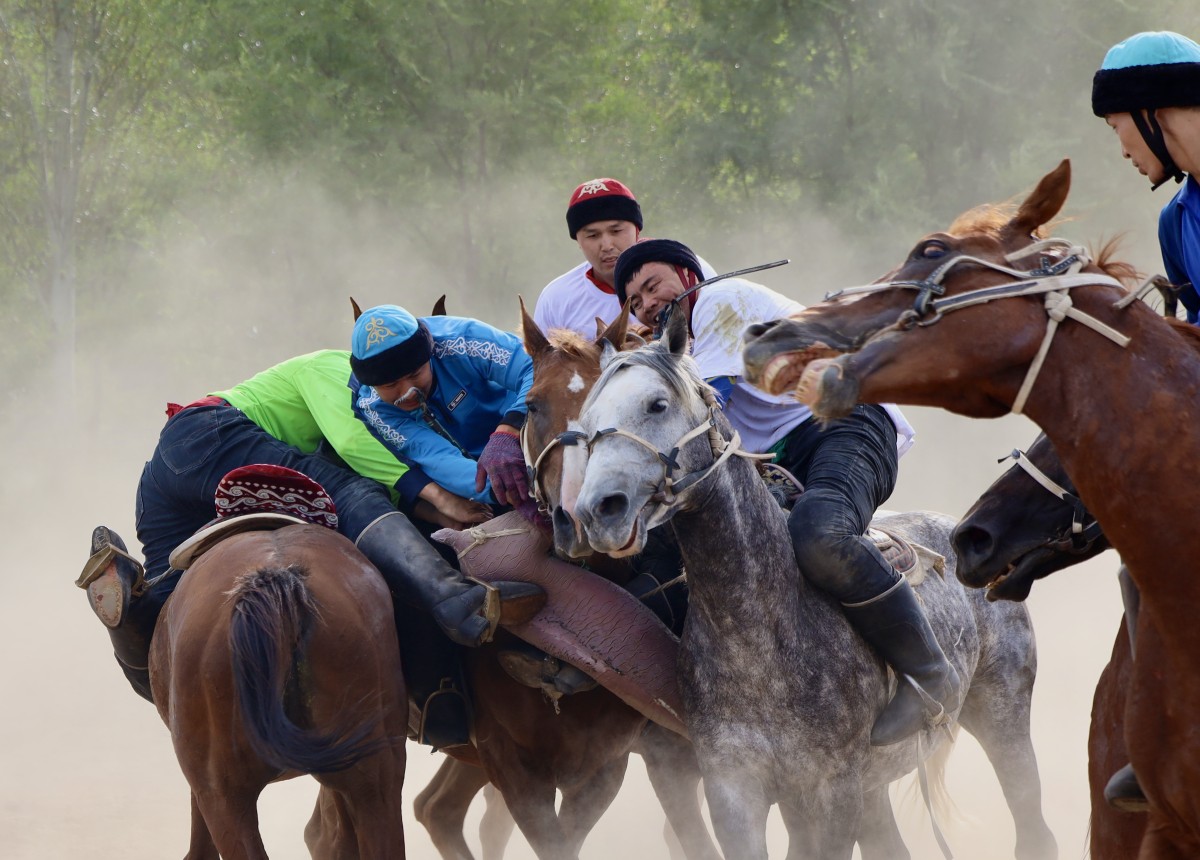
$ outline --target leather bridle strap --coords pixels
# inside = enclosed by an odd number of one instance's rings
[[[1015,448],[1010,454],[998,460],[998,463],[1010,458],[1037,483],[1056,497],[1068,504],[1072,509],[1071,537],[1047,542],[1047,546],[1056,547],[1069,541],[1073,549],[1077,552],[1085,551],[1102,533],[1099,523],[1092,517],[1090,522],[1085,522],[1090,516],[1081,498],[1063,487],[1048,476],[1028,458],[1027,453]]]

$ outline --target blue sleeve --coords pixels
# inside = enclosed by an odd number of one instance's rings
[[[1161,211],[1159,219],[1159,240],[1166,278],[1176,285],[1191,284],[1182,289],[1179,295],[1179,300],[1186,310],[1187,321],[1192,324],[1200,324],[1200,295],[1197,291],[1197,285],[1192,283],[1185,267],[1183,243],[1183,219],[1185,211],[1178,194]]]
[[[426,480],[414,489],[418,491],[429,481],[435,482],[450,492],[463,497],[495,505],[489,480],[481,493],[475,490],[477,462],[466,456],[452,443],[426,424],[393,405],[380,400],[369,387],[363,386],[354,401],[354,412],[370,430],[396,457],[418,468]],[[400,490],[406,494],[413,489],[413,484],[407,484]]]
[[[736,379],[730,376],[718,376],[706,380],[707,383],[715,390],[719,406],[723,409],[733,391]]]
[[[533,383],[533,365],[531,357],[525,352],[522,340],[514,334],[497,329],[483,322],[472,320],[469,327],[475,337],[494,343],[499,349],[511,353],[506,363],[502,363],[489,356],[472,356],[471,360],[482,378],[504,388],[508,393],[504,400],[502,409],[503,421],[518,428],[523,424],[527,414],[526,397]]]

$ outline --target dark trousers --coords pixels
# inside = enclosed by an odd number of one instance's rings
[[[317,454],[305,454],[270,435],[232,406],[206,406],[184,409],[166,422],[150,461],[146,463],[137,489],[136,530],[144,552],[148,578],[167,573],[153,582],[137,606],[137,615],[148,615],[151,622],[178,582],[179,571],[168,571],[170,552],[215,517],[215,489],[223,476],[237,467],[260,463],[284,466],[300,471],[321,484],[335,501],[341,533],[353,541],[367,525],[383,514],[395,511],[387,491],[379,484]]]
[[[897,574],[868,539],[863,536],[875,512],[893,492],[898,474],[897,430],[882,406],[860,404],[845,418],[823,424],[813,418],[791,431],[774,449],[779,452],[778,463],[793,473],[805,486],[789,517],[789,528],[799,568],[808,580],[844,603],[859,603],[883,593],[897,581]]]

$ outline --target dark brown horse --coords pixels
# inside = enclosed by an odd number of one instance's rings
[[[1200,430],[1193,418],[1200,392],[1200,356],[1189,344],[1189,327],[1160,317],[1121,283],[1133,270],[1060,241],[1039,242],[1035,238],[1062,207],[1069,189],[1070,165],[1064,161],[1010,214],[993,209],[967,214],[947,231],[922,238],[899,268],[866,290],[847,292],[778,324],[751,328],[745,353],[747,372],[768,390],[779,391],[798,383],[798,394],[822,416],[843,415],[856,402],[894,402],[942,407],[972,417],[992,417],[1023,410],[1049,436],[1083,499],[1124,561],[1141,594],[1135,661],[1125,717],[1125,744],[1152,807],[1140,859],[1200,857],[1200,745],[1195,743],[1196,714],[1200,712],[1200,627],[1194,619],[1200,583],[1191,573],[1200,554],[1200,530],[1163,527],[1171,517],[1190,516],[1200,502]]]
[[[636,749],[645,756],[648,775],[688,856],[708,860],[719,857],[701,817],[696,791],[699,774],[690,745],[666,731],[648,727],[647,718],[602,688],[562,698],[555,708],[540,692],[517,683],[500,667],[494,647],[472,650],[466,661],[476,703],[475,733],[482,771],[464,762],[446,763],[418,800],[416,812],[443,857],[463,860],[472,856],[461,831],[470,800],[490,780],[499,790],[518,827],[540,858],[574,857],[601,814],[608,808],[622,784],[630,752]],[[553,360],[529,338],[541,337],[536,324],[525,314],[526,345],[535,362],[535,383],[527,398],[530,408],[528,440],[542,448],[577,412],[587,388],[575,397],[579,384],[590,387],[599,371],[600,342],[625,343],[625,320],[599,336],[596,343],[579,340]],[[493,821],[492,840],[484,850],[500,850],[508,834]],[[577,365],[587,380],[572,382]],[[556,790],[562,793],[562,804],[555,810]],[[559,479],[549,466],[551,481]],[[573,370],[562,375],[567,362]]]
[[[401,791],[405,769],[406,698],[389,592],[376,570],[344,536],[316,525],[291,525],[272,531],[243,532],[227,538],[193,562],[161,614],[152,642],[149,669],[154,701],[171,734],[180,766],[191,788],[192,824],[188,860],[267,857],[258,830],[256,800],[267,783],[311,772],[322,785],[321,798],[305,836],[315,857],[395,858],[404,856]]]
[[[968,585],[988,588],[988,598],[1024,600],[1035,580],[1094,556],[1110,547],[1098,525],[1074,494],[1075,490],[1048,438],[1042,433],[1027,452],[1014,452],[1019,461],[992,484],[963,517],[954,533],[959,579]],[[1124,860],[1137,856],[1147,822],[1146,814],[1117,811],[1104,800],[1104,789],[1111,775],[1128,762],[1123,732],[1126,691],[1132,676],[1133,660],[1126,623],[1120,624],[1110,660],[1102,672],[1094,696],[1088,744],[1088,773],[1091,804],[1090,852],[1092,860]]]

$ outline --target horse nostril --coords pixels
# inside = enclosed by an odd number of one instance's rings
[[[994,544],[994,538],[988,530],[978,526],[961,527],[954,532],[953,539],[953,544],[959,557],[964,559],[971,558],[975,559],[988,557],[992,551]]]
[[[776,325],[778,321],[770,321],[768,322],[752,324],[746,328],[743,334],[743,341],[748,342],[759,337],[768,332]]]
[[[564,529],[569,532],[574,530],[574,521],[570,514],[561,506],[556,506],[553,511],[552,516],[553,525],[556,530],[560,529]]]
[[[627,496],[621,492],[604,497],[596,507],[597,512],[601,517],[608,518],[622,517],[628,508],[629,504]]]

